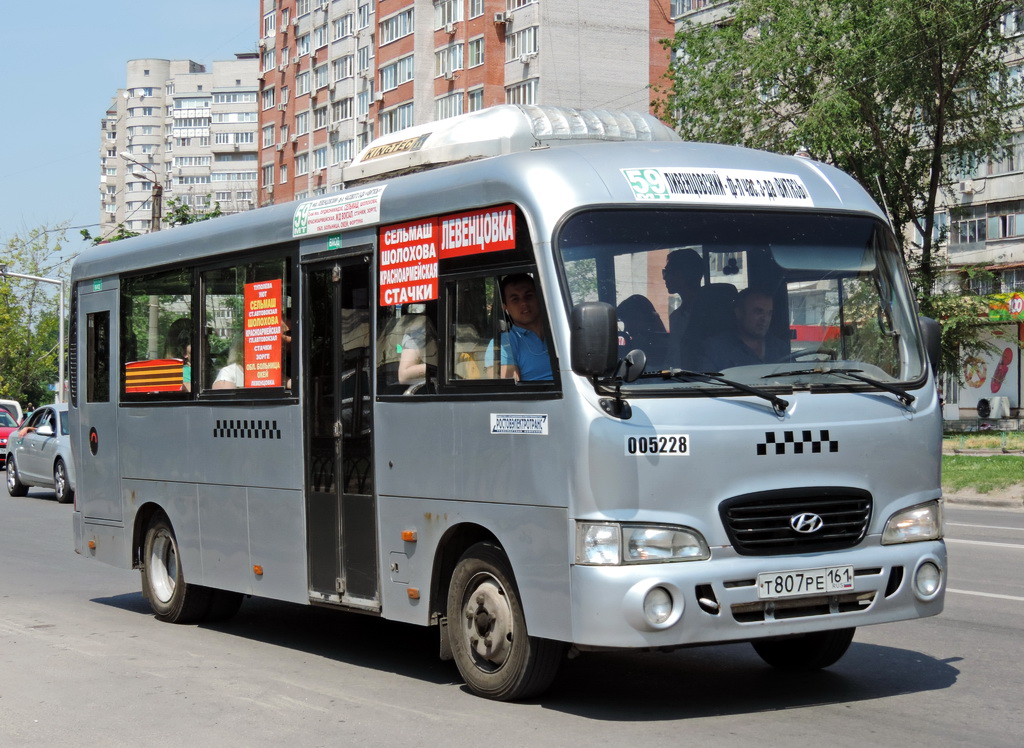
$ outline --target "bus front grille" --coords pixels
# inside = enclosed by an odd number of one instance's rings
[[[865,537],[872,510],[871,494],[859,489],[825,487],[810,489],[779,490],[743,495],[723,502],[720,507],[720,515],[727,533],[737,553],[748,556],[794,554],[846,549],[857,545]]]

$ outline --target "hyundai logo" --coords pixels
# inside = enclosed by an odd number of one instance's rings
[[[796,532],[804,534],[809,534],[819,531],[825,523],[819,515],[811,513],[794,514],[790,519],[790,525]]]

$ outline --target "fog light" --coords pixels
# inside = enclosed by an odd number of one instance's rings
[[[650,623],[654,625],[659,625],[667,621],[672,611],[673,602],[670,593],[662,587],[654,587],[646,595],[644,599],[644,612],[645,616]]]
[[[914,583],[915,589],[918,596],[923,599],[929,599],[935,596],[941,586],[942,576],[941,569],[934,563],[929,561],[924,563],[916,570]]]

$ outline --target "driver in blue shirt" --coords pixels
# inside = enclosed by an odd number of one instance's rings
[[[506,275],[500,282],[503,308],[512,323],[508,332],[501,334],[500,377],[526,381],[552,380],[553,376],[547,342],[545,320],[533,277],[525,273]],[[488,364],[493,366],[493,351],[488,351]]]

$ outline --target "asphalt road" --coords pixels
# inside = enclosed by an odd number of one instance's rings
[[[860,629],[848,654],[832,669],[808,675],[784,675],[765,666],[748,645],[731,645],[661,654],[587,654],[565,664],[551,692],[541,701],[516,704],[493,703],[468,694],[452,665],[436,659],[436,632],[360,616],[257,600],[247,600],[235,620],[214,626],[177,626],[155,622],[139,592],[139,574],[88,561],[72,552],[71,507],[55,503],[52,493],[33,489],[27,498],[12,499],[0,488],[0,745],[5,746],[310,746],[343,745],[404,746],[745,746],[1018,746],[1024,743],[1024,725],[1019,717],[1024,681],[1021,652],[1024,628],[1024,511],[951,506],[946,515],[951,571],[945,612],[936,618]]]

